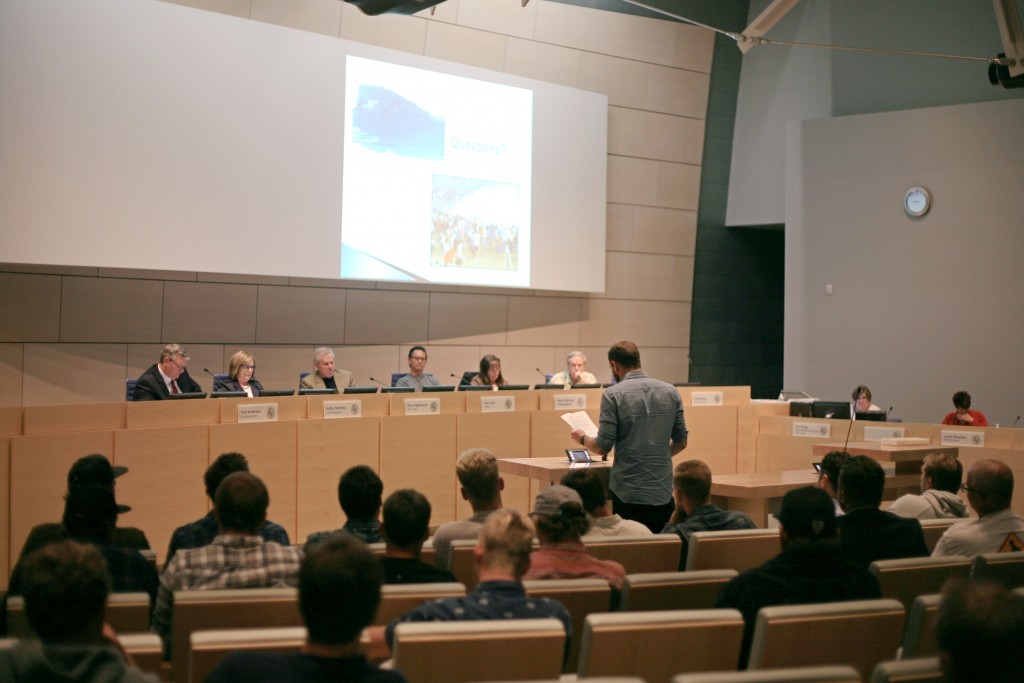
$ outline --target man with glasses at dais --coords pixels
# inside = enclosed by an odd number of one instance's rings
[[[153,365],[140,375],[135,385],[133,401],[162,400],[170,398],[171,394],[203,392],[202,388],[188,375],[187,368],[189,357],[180,345],[172,343],[163,347],[158,364]]]

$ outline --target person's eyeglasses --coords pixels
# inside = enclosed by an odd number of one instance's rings
[[[425,357],[413,356],[409,358],[414,361],[422,361],[424,362],[428,359]]]
[[[240,369],[247,370],[252,370],[256,369],[254,364],[250,364],[248,365],[244,365],[240,366]]]
[[[172,359],[172,363],[180,370],[184,370],[187,366],[187,358],[185,363],[179,363],[177,359]]]
[[[819,474],[821,473],[821,464],[820,462],[816,462],[811,464],[815,472]]]
[[[959,490],[968,493],[973,493],[984,499],[986,498],[985,494],[978,490],[977,489],[968,487],[966,483],[962,483]]]

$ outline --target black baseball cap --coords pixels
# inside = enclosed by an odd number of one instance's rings
[[[826,492],[813,486],[807,486],[790,491],[785,495],[778,518],[788,536],[796,538],[823,539],[835,539],[837,526],[834,502]]]
[[[114,480],[127,472],[128,468],[121,466],[112,466],[109,460],[101,454],[91,454],[78,459],[70,469],[68,475],[68,486],[69,492],[72,488],[87,485],[94,485],[108,488],[113,492]],[[122,513],[130,511],[131,507],[124,505],[118,505],[118,511]]]

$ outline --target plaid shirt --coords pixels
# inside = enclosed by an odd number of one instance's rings
[[[348,532],[367,543],[373,543],[384,542],[379,530],[379,521],[375,519],[349,519],[341,529],[329,531],[320,531],[311,533],[307,536],[306,547],[325,541],[334,536]]]
[[[167,564],[162,575],[152,620],[152,631],[161,636],[165,645],[165,654],[169,656],[174,591],[296,586],[298,582],[298,573],[303,553],[300,548],[269,542],[258,536],[217,536],[209,546],[181,551]]]
[[[192,523],[181,526],[174,531],[171,538],[165,562],[169,563],[178,550],[197,548],[209,545],[218,534],[219,527],[212,509],[206,516]],[[267,541],[271,541],[285,546],[290,545],[290,539],[285,529],[279,525],[270,521],[265,521],[258,531],[258,535]]]

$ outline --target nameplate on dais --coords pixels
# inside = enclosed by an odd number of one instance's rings
[[[985,443],[985,435],[983,432],[969,431],[952,431],[942,430],[941,437],[940,443],[943,445],[952,446],[984,447]]]
[[[435,415],[440,413],[440,398],[417,398],[415,399],[408,399],[404,401],[405,409],[405,415]]]
[[[794,422],[792,426],[792,436],[808,437],[831,438],[831,424],[825,423]]]
[[[865,426],[864,431],[864,440],[878,440],[892,438],[905,438],[905,428],[901,427],[875,427]]]
[[[271,421],[277,421],[278,417],[278,403],[256,404],[239,403],[237,406],[237,421],[241,423]]]
[[[481,398],[481,413],[500,412],[511,412],[515,410],[515,397],[511,396],[498,396],[494,397],[485,397]]]
[[[562,394],[554,396],[554,410],[575,410],[586,409],[587,402],[585,394]]]
[[[696,391],[691,393],[691,404],[694,406],[718,406],[722,405],[724,400],[722,391]]]
[[[337,400],[335,401],[325,401],[323,404],[323,419],[345,418],[358,417],[362,415],[361,400]]]

